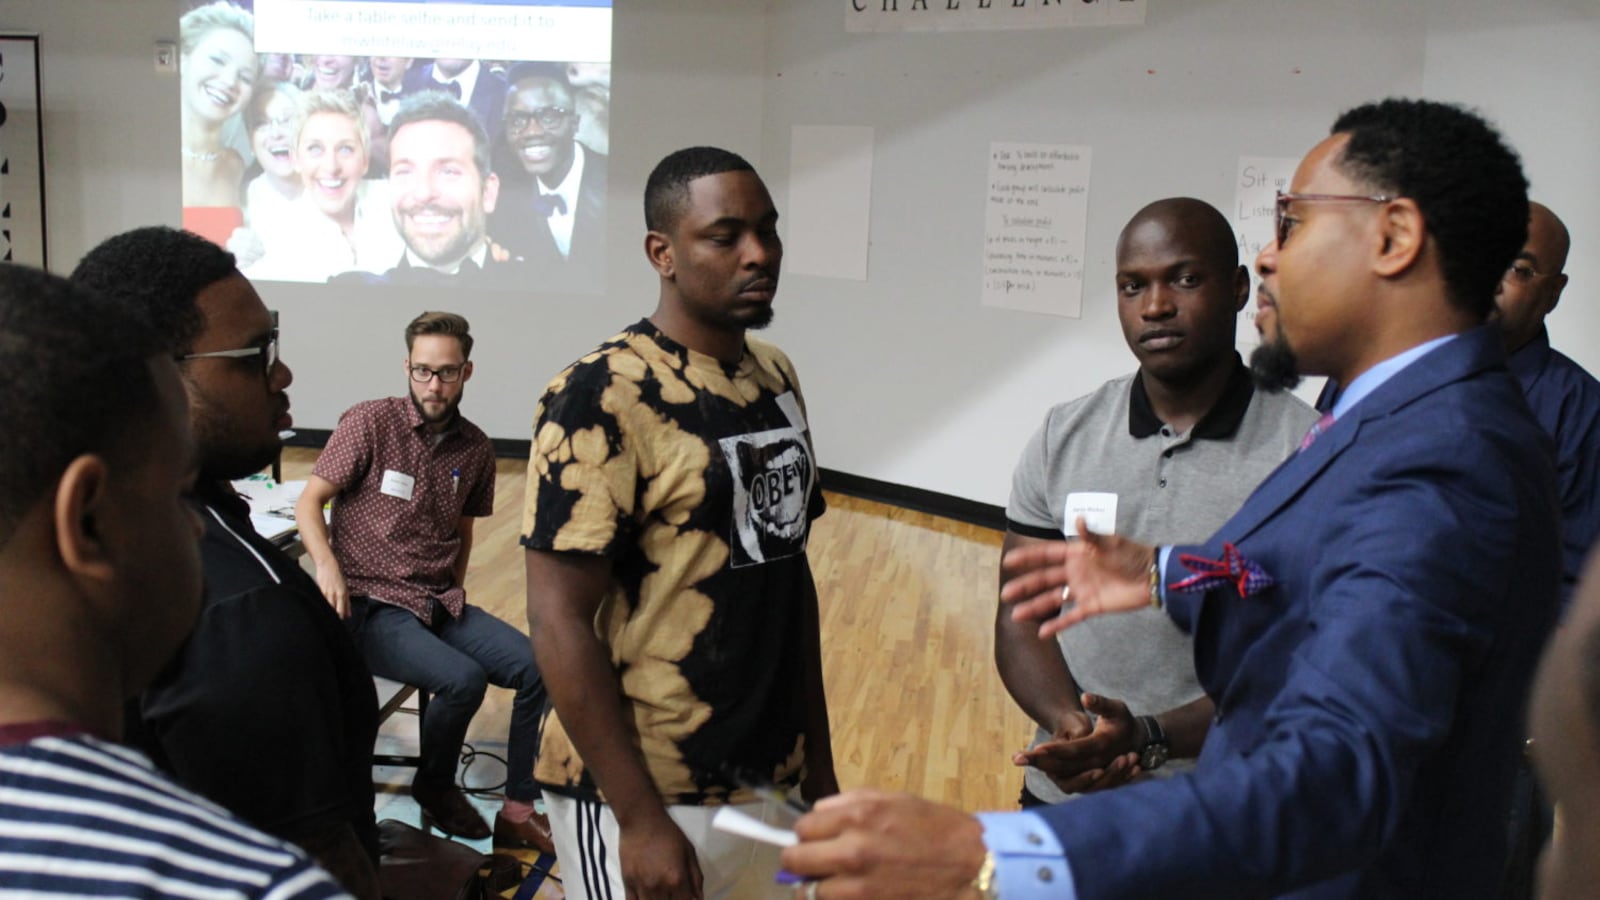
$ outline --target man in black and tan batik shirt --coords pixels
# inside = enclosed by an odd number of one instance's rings
[[[805,551],[810,523],[823,509],[812,444],[793,367],[779,349],[744,335],[770,321],[782,250],[770,195],[750,165],[727,151],[696,148],[672,154],[657,167],[646,188],[647,254],[661,277],[661,300],[654,315],[627,328],[553,379],[536,412],[522,543],[528,548],[528,605],[535,650],[553,700],[535,773],[544,788],[569,897],[718,897],[764,882],[776,897],[790,892],[772,884],[777,854],[709,828],[715,809],[729,803],[776,822],[779,805],[758,799],[734,774],[817,797],[836,792],[821,676],[816,595]]]

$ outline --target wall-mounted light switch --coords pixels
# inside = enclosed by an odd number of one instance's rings
[[[178,69],[177,52],[177,44],[169,41],[160,41],[155,44],[154,58],[155,62],[155,68],[158,73],[176,73]]]

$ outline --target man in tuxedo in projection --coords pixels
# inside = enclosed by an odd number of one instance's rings
[[[503,166],[502,198],[491,221],[494,239],[511,252],[539,262],[540,282],[551,289],[597,293],[604,287],[607,169],[608,157],[575,139],[581,122],[572,85],[568,82],[566,65],[549,62],[524,62],[512,67],[504,118],[502,151],[511,157]]]
[[[457,101],[432,90],[405,99],[390,126],[388,183],[394,224],[407,248],[398,265],[381,276],[359,280],[393,284],[437,285],[446,280],[458,280],[464,285],[509,289],[530,287],[526,280],[532,273],[517,259],[490,244],[487,228],[488,216],[497,206],[501,184],[491,169],[489,140],[475,116]]]
[[[423,66],[412,65],[405,78],[406,87],[409,92],[438,91],[447,94],[467,107],[478,120],[491,140],[498,140],[507,89],[506,81],[499,75],[487,69],[479,60],[452,58],[439,58]]]
[[[1486,323],[1500,277],[1523,243],[1528,221],[1526,183],[1516,156],[1484,121],[1457,107],[1425,101],[1390,100],[1350,110],[1303,160],[1279,203],[1277,239],[1257,259],[1267,283],[1260,300],[1261,363],[1277,358],[1280,372],[1326,373],[1345,387],[1332,411],[1216,534],[1202,547],[1158,548],[1077,528],[1081,541],[1040,543],[1010,552],[1002,595],[1049,636],[1092,615],[1159,606],[1195,639],[1196,669],[1217,710],[1195,772],[1090,795],[1041,810],[973,816],[909,797],[864,792],[824,803],[796,826],[803,843],[784,852],[786,869],[820,880],[815,896],[957,897],[978,885],[1008,897],[1116,897],[1487,898],[1497,891],[1507,844],[1506,812],[1522,744],[1521,711],[1538,651],[1556,616],[1560,568],[1559,515],[1548,443],[1506,367],[1500,329]]]
[[[545,790],[569,898],[790,897],[791,890],[773,885],[777,851],[711,829],[712,814],[726,804],[771,821],[784,814],[729,770],[817,799],[837,791],[822,681],[816,592],[805,550],[811,521],[824,511],[810,434],[793,366],[781,350],[746,334],[770,322],[782,257],[775,207],[762,181],[745,159],[723,150],[699,146],[671,154],[648,176],[645,253],[660,278],[657,311],[602,344],[551,381],[537,411],[523,524],[530,631],[553,701],[535,774]]]
[[[1139,366],[1138,371],[1051,410],[1020,456],[1007,509],[1005,549],[1071,534],[1078,514],[1089,518],[1093,530],[1149,541],[1199,540],[1215,531],[1295,448],[1317,414],[1289,392],[1257,390],[1234,346],[1238,311],[1249,301],[1250,282],[1228,220],[1212,206],[1194,198],[1168,198],[1141,208],[1123,228],[1116,245],[1116,303],[1124,337]],[[1040,727],[1032,747],[1013,758],[1025,770],[1023,806],[1060,802],[1070,794],[1116,786],[1137,770],[1165,776],[1192,768],[1214,709],[1195,675],[1191,639],[1158,610],[1098,620],[1060,634],[1060,643],[1039,641],[1035,624],[1012,620],[1009,604],[996,605],[995,661],[1011,695]]]
[[[230,483],[265,468],[281,453],[281,431],[291,426],[287,389],[294,376],[278,354],[277,322],[228,252],[188,232],[150,226],[109,238],[84,256],[71,279],[131,307],[170,343],[187,393],[201,470],[193,494],[205,526],[201,547],[205,591],[199,623],[179,653],[130,709],[128,739],[184,784],[263,830],[302,846],[355,896],[377,898],[377,842],[370,755],[377,728],[377,701],[370,673],[349,634],[300,565],[253,529],[247,504]]]
[[[371,57],[368,61],[369,78],[362,80],[361,85],[370,95],[378,113],[379,120],[385,128],[389,126],[398,110],[401,102],[410,93],[406,88],[406,76],[412,65],[413,59],[397,57]]]

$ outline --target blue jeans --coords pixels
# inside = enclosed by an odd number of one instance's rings
[[[539,725],[549,699],[534,661],[529,638],[507,623],[471,605],[464,606],[460,619],[453,618],[434,600],[431,627],[403,608],[357,596],[351,598],[350,628],[373,674],[415,686],[431,695],[421,726],[421,762],[416,779],[432,786],[453,785],[460,752],[470,721],[482,702],[488,683],[515,690],[507,747],[507,798],[526,803],[540,796],[532,775],[539,742]]]

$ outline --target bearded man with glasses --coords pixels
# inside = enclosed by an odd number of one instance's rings
[[[458,412],[461,396],[474,371],[469,358],[473,342],[466,319],[447,312],[424,312],[406,327],[408,395],[360,403],[345,412],[318,460],[296,510],[297,523],[327,603],[345,620],[374,674],[420,688],[430,696],[421,724],[421,761],[412,790],[428,824],[471,841],[494,836],[495,846],[554,852],[546,818],[534,808],[540,792],[532,780],[539,725],[548,698],[525,633],[467,602],[463,587],[472,548],[474,520],[492,513],[496,461],[488,435]],[[460,746],[490,684],[515,690],[507,749],[508,778],[505,801],[492,830],[455,783]],[[331,519],[324,520],[323,507],[332,500]]]

